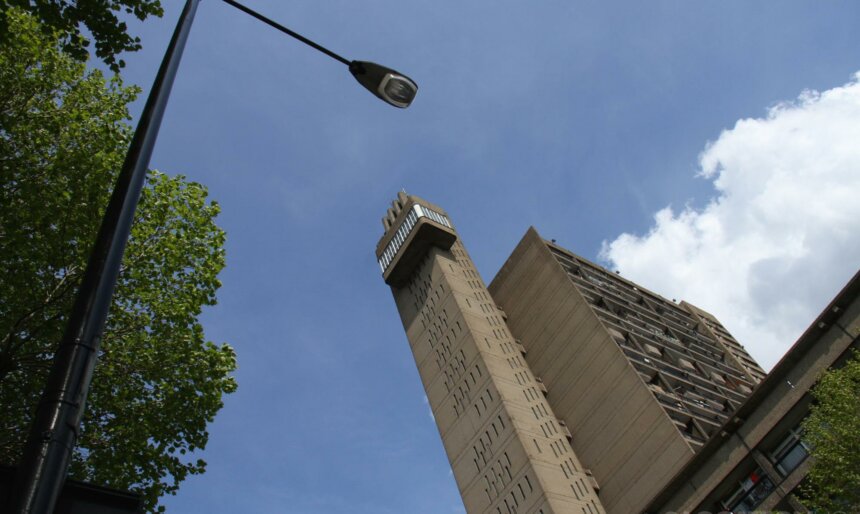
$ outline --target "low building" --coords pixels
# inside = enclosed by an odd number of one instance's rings
[[[792,494],[807,474],[810,463],[799,425],[808,414],[811,401],[810,390],[824,370],[840,366],[860,345],[860,273],[857,273],[809,327],[755,390],[751,396],[657,496],[643,510],[647,513],[683,512],[807,512]]]

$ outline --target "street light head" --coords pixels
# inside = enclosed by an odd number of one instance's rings
[[[415,98],[418,88],[414,81],[404,75],[393,70],[375,63],[360,61],[352,61],[349,66],[350,71],[359,83],[383,101],[399,108],[407,108]]]

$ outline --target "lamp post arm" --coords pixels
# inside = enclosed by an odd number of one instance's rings
[[[293,31],[282,25],[243,5],[233,0],[222,0],[226,3],[246,13],[271,26],[319,51],[348,66],[350,65],[351,61],[320,45]]]

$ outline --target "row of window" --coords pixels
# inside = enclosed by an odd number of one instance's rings
[[[498,343],[516,381],[522,387],[524,397],[548,442],[553,455],[557,458],[561,469],[570,480],[572,489],[578,486],[582,499],[590,493],[584,481],[576,484],[575,471],[577,467],[573,461],[566,434],[560,432],[541,392],[537,389],[524,360],[522,346],[514,344],[500,311],[486,294],[484,285],[472,270],[472,264],[461,250],[459,243],[455,243],[451,250],[461,265],[467,284],[474,294],[477,306],[467,297],[465,301],[469,308],[479,309],[489,324],[489,329]],[[493,452],[490,446],[484,446],[484,437],[480,437],[473,448],[473,462],[478,472],[483,474],[485,492],[495,514],[514,514],[525,505],[526,496],[533,490],[527,476],[509,483],[512,478],[509,459],[506,466],[498,467],[499,462],[506,458],[507,453],[497,461],[492,460]],[[486,407],[479,398],[473,404],[480,417]],[[594,503],[583,507],[585,513],[599,512]],[[537,451],[543,454],[541,445],[533,437],[533,442]],[[491,351],[495,348],[485,336],[484,342]]]
[[[444,337],[449,343],[456,340],[458,335],[462,333],[462,327],[459,321],[455,320],[453,326],[448,324],[446,309],[443,308],[441,313],[429,326],[422,316],[422,322],[423,328],[427,329],[428,335],[428,341],[431,348]],[[430,319],[435,312],[435,305],[431,305],[429,310],[431,314]]]
[[[722,507],[733,514],[737,514],[754,512],[756,507],[773,491],[775,487],[772,481],[764,472],[761,468],[756,468],[756,470],[749,474],[729,496],[720,503]]]
[[[415,269],[409,283],[409,289],[413,299],[415,309],[422,314],[423,320],[429,321],[435,314],[435,301],[430,294],[435,293],[436,299],[440,298],[438,290],[434,291],[432,287],[432,260],[427,254],[423,256],[419,264]],[[439,286],[444,287],[440,282]],[[429,310],[424,308],[429,306]]]
[[[731,401],[727,398],[714,395],[710,391],[690,383],[686,383],[669,375],[665,375],[653,369],[646,368],[635,363],[636,367],[643,379],[647,383],[653,394],[667,410],[673,409],[686,413],[681,428],[687,428],[686,433],[694,436],[696,432],[686,425],[691,415],[700,420],[703,434],[708,437],[726,420],[729,413],[733,412],[739,404]]]
[[[516,487],[512,487],[508,495],[503,498],[496,508],[496,514],[516,514],[522,503],[525,503],[527,496],[533,492],[534,490],[528,475],[524,475],[522,479],[516,484]],[[491,495],[489,486],[495,484],[490,484],[485,477],[488,487],[485,491],[489,500],[492,502],[498,495]],[[508,462],[507,474],[510,478],[510,458]]]
[[[755,512],[757,507],[775,490],[774,482],[761,467],[757,467],[750,474],[740,481],[735,489],[720,502],[720,506],[733,513],[742,513]],[[802,432],[796,428],[790,430],[782,441],[767,457],[781,476],[786,477],[806,460],[809,454],[809,446],[801,440]]]
[[[460,356],[448,364],[443,371],[444,377],[444,384],[448,393],[454,386],[464,375],[466,371],[465,356],[461,348]],[[469,388],[468,380],[471,379],[473,385],[477,385],[477,378],[483,377],[479,365],[475,364],[472,371],[469,372],[463,383]]]
[[[419,218],[426,217],[448,228],[452,227],[447,217],[433,210],[421,205],[415,204],[399,227],[385,249],[378,261],[383,273],[393,260],[405,240],[416,224]]]
[[[764,371],[749,355],[746,351],[718,322],[704,318],[705,325],[719,338],[721,343],[725,346],[740,364],[758,381],[763,380],[766,375]]]
[[[674,347],[667,344],[660,344],[641,336],[640,332],[628,331],[619,325],[619,329],[609,327],[616,341],[633,360],[653,365],[650,356],[660,363],[660,368],[673,375],[690,381],[694,377],[700,377],[711,383],[719,392],[720,396],[725,396],[726,391],[738,396],[739,400],[745,399],[752,391],[751,384],[743,379],[738,371],[713,360],[695,351],[681,347]]]
[[[466,410],[466,406],[471,400],[471,386],[477,382],[473,374],[472,373],[473,384],[470,383],[468,379],[464,380],[460,386],[453,392],[454,403],[453,405],[455,416]],[[457,362],[463,370],[465,370],[463,350],[459,349],[460,357],[456,359]],[[446,376],[445,386],[448,388],[447,375]]]
[[[508,483],[512,480],[511,467],[511,462],[507,452],[504,452],[502,456],[497,460],[483,477],[486,486],[485,491],[489,500],[492,501],[503,491]]]
[[[500,413],[495,420],[491,423],[489,428],[481,435],[476,443],[472,447],[474,455],[473,461],[479,474],[483,467],[487,465],[494,453],[493,444],[504,432],[505,426]]]
[[[587,274],[579,268],[588,264],[584,262],[574,263],[571,259],[554,250],[557,259],[574,278],[574,282],[582,292],[582,286],[594,287],[590,284],[598,286],[603,293],[613,296],[613,300],[630,308],[648,307],[638,314],[656,312],[661,322],[676,325],[683,335],[697,341],[706,338],[696,331],[697,321],[687,313],[664,301],[651,298],[647,301],[637,288],[630,286],[590,267]],[[742,367],[758,381],[763,378],[764,373],[739,344],[734,341],[721,325],[705,318],[704,322],[712,332],[723,338]],[[656,337],[663,339],[677,339],[671,333],[654,330]],[[603,307],[616,312],[618,308]],[[712,341],[707,341],[706,346],[714,345]],[[591,296],[584,291],[585,296]]]
[[[671,319],[675,322],[688,328],[693,328],[696,324],[687,312],[666,300],[641,290],[618,278],[610,272],[574,255],[564,253],[558,249],[550,248],[556,259],[568,273],[576,278],[582,278],[601,288],[610,291],[624,300],[644,307],[648,306],[662,316]]]
[[[643,339],[659,346],[667,346],[674,347],[682,353],[694,353],[698,355],[698,359],[711,361],[717,366],[724,359],[723,352],[717,348],[715,342],[697,333],[686,333],[672,329],[666,324],[666,320],[649,317],[635,310],[618,306],[615,302],[605,300],[600,294],[584,294],[595,307],[595,311],[601,319],[628,330],[633,331]]]
[[[570,479],[576,476],[577,465],[575,463],[572,458],[567,458],[562,461],[561,465],[560,465],[566,479]],[[577,499],[580,499],[586,495],[587,488],[581,478],[576,482],[582,482],[576,484],[578,491],[575,490],[574,493]],[[573,489],[573,484],[570,485]]]
[[[518,483],[516,488],[512,488],[508,496],[503,500],[504,510],[502,508],[502,504],[498,505],[496,510],[497,514],[517,514],[520,505],[520,501],[525,502],[527,495],[534,491],[530,480],[527,475],[524,475],[524,479]],[[517,496],[517,489],[519,492],[519,499]]]
[[[479,418],[488,410],[494,399],[492,394],[489,388],[487,388],[484,393],[478,399],[473,406],[477,415]]]
[[[724,359],[723,352],[718,350],[713,342],[699,335],[694,336],[687,334],[675,332],[661,320],[652,318],[644,318],[639,313],[613,305],[609,305],[601,296],[595,295],[592,300],[600,317],[622,327],[631,329],[644,340],[649,340],[659,346],[675,347],[678,352],[696,354],[698,360],[710,361],[716,366],[721,366],[720,361]],[[738,371],[730,368],[733,373]]]
[[[447,313],[443,307],[442,312],[434,321],[432,314],[435,314],[435,301],[432,301],[430,309],[417,308],[423,317],[421,319],[423,328],[428,328],[430,325],[430,331],[433,336],[438,338],[448,327],[447,320]],[[440,290],[443,294],[445,291],[444,285],[441,281],[436,288],[433,289],[433,293],[437,300],[441,300]],[[426,303],[421,304],[426,306]]]
[[[808,456],[810,448],[801,438],[802,432],[796,428],[789,431],[789,433],[786,437],[769,456],[775,467],[783,476],[786,476],[799,466]]]

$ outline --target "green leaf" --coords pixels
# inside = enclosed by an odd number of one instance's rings
[[[60,339],[107,201],[130,139],[128,106],[139,90],[124,86],[118,76],[107,82],[100,72],[86,68],[61,51],[62,38],[27,15],[13,10],[0,15],[10,34],[0,49],[0,333],[0,463],[16,464],[57,343]],[[152,171],[143,192],[110,311],[71,472],[75,478],[142,493],[148,511],[159,512],[158,497],[176,492],[184,478],[205,471],[205,463],[198,459],[208,440],[207,426],[222,406],[222,395],[235,391],[236,353],[227,345],[208,342],[197,319],[203,307],[215,304],[219,271],[225,266],[224,233],[214,222],[219,210],[202,185]]]
[[[812,390],[814,400],[808,417],[803,423],[804,439],[811,448],[810,453],[812,460],[808,476],[802,487],[802,501],[810,509],[817,512],[860,512],[860,351],[856,351],[843,367],[827,371]]]
[[[60,47],[72,58],[82,62],[86,61],[91,40],[80,32],[83,26],[95,43],[95,54],[116,73],[124,67],[126,62],[115,57],[125,51],[135,51],[141,48],[140,39],[127,33],[127,24],[118,20],[116,14],[122,11],[134,14],[140,21],[150,16],[162,17],[163,11],[160,0],[101,0],[73,2],[69,0],[7,0],[0,3],[0,46],[5,46],[13,38],[17,37],[16,32],[9,22],[6,15],[10,11],[23,9],[41,23],[43,32],[58,38]]]

